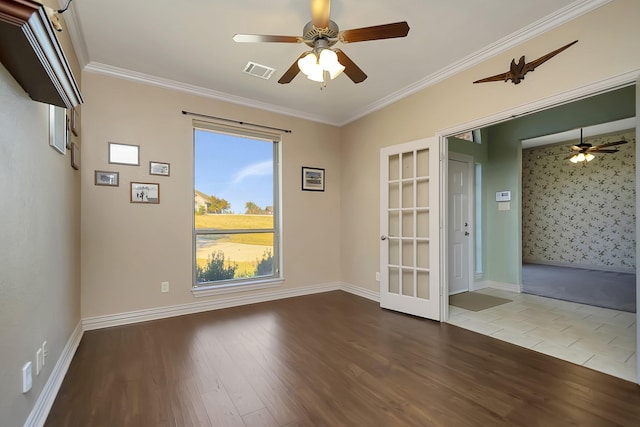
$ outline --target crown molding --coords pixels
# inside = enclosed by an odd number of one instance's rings
[[[300,111],[262,102],[252,99],[237,96],[203,87],[155,76],[130,70],[96,62],[89,62],[83,70],[89,72],[106,75],[127,80],[191,94],[258,109],[321,123],[337,126],[337,124],[328,120],[324,117],[306,113]]]
[[[497,55],[553,29],[594,10],[612,1],[613,0],[578,0],[551,14],[497,41],[428,76],[365,107],[343,122],[339,123],[338,126],[343,126],[394,103],[400,100],[449,78],[463,71],[479,64]]]
[[[71,3],[66,11],[60,15],[66,25],[65,26],[68,32],[77,58],[81,69],[89,63],[89,58],[88,49],[85,40],[84,34],[82,30],[82,26],[79,20],[76,10],[76,4],[72,2]],[[61,9],[66,6],[68,0],[57,0],[57,3]]]

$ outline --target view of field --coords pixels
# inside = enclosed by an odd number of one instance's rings
[[[236,263],[238,268],[234,277],[245,277],[252,276],[258,262],[268,250],[273,254],[273,233],[254,233],[250,234],[230,234],[198,236],[196,242],[196,257],[198,266],[202,267],[206,265],[209,255],[217,251],[223,251],[226,263]],[[196,214],[195,219],[196,229],[232,230],[237,229],[273,229],[273,215],[214,214]]]

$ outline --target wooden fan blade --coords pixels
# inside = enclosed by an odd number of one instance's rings
[[[620,140],[620,141],[605,143],[594,147],[592,147],[597,149],[606,147],[615,146],[625,144],[628,142],[625,140]]]
[[[573,144],[570,148],[575,151],[579,151],[582,149],[578,146],[574,145]]]
[[[278,83],[283,84],[287,84],[291,82],[297,75],[300,71],[300,70],[297,63],[299,59],[300,59],[309,53],[307,51],[300,55],[300,56],[290,67],[282,76],[278,81]]]
[[[293,36],[269,35],[243,34],[236,34],[232,37],[235,42],[246,43],[274,42],[281,43],[300,43],[304,41],[301,37]]]
[[[355,83],[359,83],[365,80],[367,76],[344,52],[339,49],[334,49],[338,57],[338,61],[345,67],[344,73]]]
[[[339,40],[344,43],[348,43],[393,38],[406,37],[410,29],[406,21],[393,23],[342,31],[338,35]]]
[[[311,7],[312,23],[316,28],[323,29],[328,28],[329,24],[330,16],[330,0],[311,0]]]
[[[594,147],[594,149],[589,149],[588,152],[591,153],[615,153],[620,151],[617,149],[598,149]]]

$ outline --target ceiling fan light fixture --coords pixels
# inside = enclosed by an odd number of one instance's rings
[[[315,69],[310,72],[307,76],[308,79],[316,82],[323,83],[324,83],[324,72],[321,67],[316,67]]]
[[[339,76],[345,69],[346,68],[337,61],[327,70],[329,73],[330,77],[332,80]]]
[[[578,163],[578,157],[579,156],[575,155],[573,156],[568,160],[571,162],[575,164],[576,163]]]
[[[586,161],[589,162],[595,158],[595,156],[590,153],[588,153],[584,156]]]
[[[317,62],[317,57],[313,52],[309,52],[308,54],[298,60],[298,67],[304,74],[308,76],[314,73],[319,68]]]

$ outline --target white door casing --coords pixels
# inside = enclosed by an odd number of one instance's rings
[[[440,321],[440,230],[439,226],[440,206],[440,183],[439,140],[434,137],[380,149],[380,303],[381,307]]]
[[[448,216],[447,220],[448,236],[448,269],[449,295],[455,294],[472,290],[472,273],[471,262],[473,258],[473,218],[472,214],[473,198],[473,158],[470,156],[449,152],[448,173]]]

